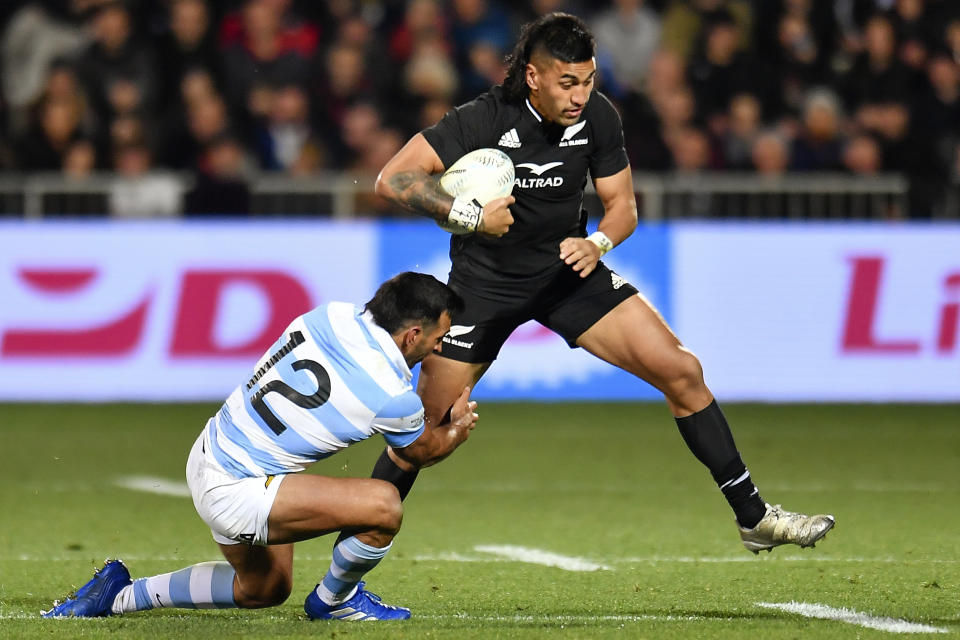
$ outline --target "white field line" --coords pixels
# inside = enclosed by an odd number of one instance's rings
[[[161,495],[177,497],[191,497],[190,492],[185,482],[180,482],[153,476],[122,476],[115,480],[116,486],[136,491],[146,492]]]
[[[785,603],[770,603],[758,602],[756,606],[784,611],[810,618],[833,620],[882,631],[894,633],[949,633],[948,629],[908,621],[889,617],[878,617],[844,608],[836,608],[825,605],[814,603],[791,602]]]
[[[513,545],[476,545],[473,550],[491,554],[515,561],[554,567],[570,571],[586,571],[609,570],[608,566],[577,557],[566,556],[543,550]]]
[[[664,564],[690,564],[701,563],[708,564],[774,562],[823,563],[843,563],[924,565],[937,564],[958,564],[960,560],[954,559],[934,559],[922,560],[887,557],[872,558],[860,557],[834,557],[806,554],[802,556],[770,555],[756,556],[744,553],[744,555],[711,557],[679,556],[637,556],[605,559],[605,564],[592,560],[578,559],[604,569],[612,569],[611,565]],[[413,556],[413,561],[426,562],[452,562],[475,563],[517,561],[540,563],[527,559],[518,558],[506,553],[497,553],[492,549],[526,549],[522,547],[504,547],[492,545],[477,545],[474,550],[484,552],[484,555],[455,552],[445,552],[430,554],[420,554]]]
[[[701,616],[681,616],[645,614],[637,615],[542,615],[486,616],[457,613],[459,614],[440,615],[428,614],[422,615],[414,614],[413,620],[464,620],[472,622],[507,623],[567,623],[632,622],[650,621],[667,622],[703,621],[709,619]],[[0,613],[0,620],[22,620],[41,619],[39,613],[14,612],[16,613]],[[59,619],[57,623],[82,624],[102,624],[103,618],[71,618],[67,619]],[[291,617],[279,615],[265,616],[258,611],[257,620],[269,619],[274,620],[290,620]],[[710,617],[709,620],[732,620],[732,618],[720,618]]]
[[[527,622],[544,623],[625,622],[654,621],[701,621],[709,619],[701,616],[681,616],[642,614],[636,615],[519,615],[507,616],[485,615],[473,615],[465,613],[447,615],[414,615],[414,619],[435,620],[465,620],[473,622],[495,622],[522,623]],[[732,618],[715,618],[711,617],[710,620],[732,620]]]

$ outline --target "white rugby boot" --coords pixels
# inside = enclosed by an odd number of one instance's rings
[[[835,524],[833,515],[808,515],[786,511],[779,505],[766,504],[767,512],[756,526],[750,529],[739,527],[740,535],[746,549],[756,554],[763,550],[771,551],[774,547],[785,544],[796,544],[802,547],[814,547],[816,542],[822,539]]]

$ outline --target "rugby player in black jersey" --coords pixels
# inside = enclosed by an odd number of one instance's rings
[[[442,351],[423,360],[418,389],[429,421],[438,425],[464,386],[473,386],[487,370],[513,329],[533,318],[576,346],[641,378],[662,392],[689,449],[707,467],[733,509],[744,546],[754,552],[789,543],[812,547],[834,524],[833,516],[798,514],[763,502],[736,447],[725,418],[704,381],[701,365],[696,356],[683,346],[651,303],[601,262],[600,258],[627,238],[637,226],[636,204],[619,115],[606,97],[596,91],[595,41],[583,22],[574,16],[553,12],[526,25],[510,57],[505,83],[447,113],[440,122],[414,136],[385,166],[376,180],[376,193],[403,207],[430,217],[452,232],[450,286],[466,300],[466,310],[455,317]],[[496,147],[512,158],[517,176],[512,196],[492,200],[484,206],[446,194],[435,178],[467,151]],[[418,473],[387,448],[375,466],[373,476],[393,482],[405,497]],[[588,173],[605,210],[596,233],[586,236],[582,201]]]

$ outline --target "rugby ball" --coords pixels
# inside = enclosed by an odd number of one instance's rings
[[[467,153],[461,157],[442,174],[439,184],[449,195],[469,200],[476,200],[482,207],[494,199],[509,196],[513,190],[515,175],[514,165],[506,153],[494,148],[482,148]]]

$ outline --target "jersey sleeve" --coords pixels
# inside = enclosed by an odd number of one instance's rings
[[[382,434],[389,445],[395,448],[403,448],[415,441],[422,433],[424,429],[424,409],[420,397],[411,389],[399,395],[391,397],[375,416],[373,420],[373,428]]]
[[[596,141],[589,159],[589,165],[590,173],[593,179],[614,175],[628,166],[629,162],[625,149],[624,137],[621,118],[615,108],[603,94],[597,93],[592,99],[598,103],[597,115],[593,116],[591,121],[599,123],[593,132]]]
[[[422,134],[437,153],[445,167],[450,167],[455,161],[468,152],[476,149],[493,146],[496,141],[490,137],[495,136],[498,111],[495,98],[488,92],[471,101],[457,107],[447,112],[441,120],[434,125],[423,130]]]

